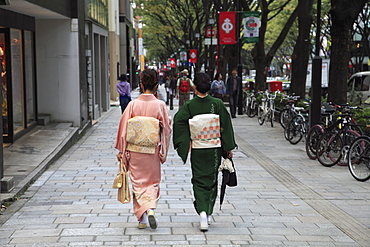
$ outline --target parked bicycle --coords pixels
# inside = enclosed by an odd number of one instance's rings
[[[307,154],[310,159],[316,159],[317,157],[316,152],[317,144],[322,136],[323,135],[328,132],[339,131],[342,127],[342,118],[346,118],[346,122],[353,124],[349,128],[359,133],[362,133],[362,129],[358,126],[352,116],[352,110],[360,108],[356,107],[352,107],[348,105],[332,105],[328,104],[323,106],[322,115],[323,118],[322,123],[312,126],[307,135],[305,148]],[[336,115],[337,120],[333,121],[336,110],[340,113]]]
[[[317,144],[316,150],[316,154],[319,161],[322,165],[328,167],[332,166],[336,164],[347,165],[348,163],[348,153],[350,146],[354,141],[358,137],[362,134],[355,130],[359,127],[349,122],[347,116],[342,114],[341,118],[336,121],[341,128],[330,131],[323,134],[320,138]]]
[[[299,143],[302,139],[302,138],[306,136],[308,129],[309,122],[308,121],[308,111],[304,110],[304,108],[302,107],[295,107],[296,114],[291,120],[284,130],[284,136],[291,144],[295,144]]]
[[[280,116],[279,121],[280,125],[285,129],[295,115],[297,115],[297,112],[295,108],[295,103],[299,98],[299,96],[287,96],[285,99],[287,100],[287,104],[284,109],[280,112]]]
[[[351,174],[356,180],[364,182],[370,179],[370,137],[365,135],[356,139],[351,145],[349,149],[348,155],[349,159],[348,160],[349,170]]]
[[[255,96],[255,92],[252,90],[248,95],[247,93],[246,104],[246,113],[248,116],[248,117],[252,118],[257,114],[258,108],[258,104]]]
[[[336,111],[336,107],[330,104],[323,104],[321,111],[322,118],[322,122],[320,124],[316,124],[312,126],[307,134],[305,145],[306,152],[309,158],[314,160],[317,158],[316,153],[316,147],[318,142],[320,138],[325,132],[325,130],[331,131],[331,130],[337,125],[333,124],[332,127],[328,127],[333,123],[333,116]]]
[[[276,92],[272,94],[267,91],[264,93],[264,97],[262,99],[261,103],[258,108],[258,123],[261,125],[263,125],[265,121],[269,121],[271,125],[272,128],[273,126],[274,117],[275,109],[275,105],[274,100],[276,97],[277,92]]]

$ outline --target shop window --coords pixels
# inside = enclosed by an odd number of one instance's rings
[[[11,29],[10,33],[11,51],[11,64],[12,72],[11,70],[12,86],[12,103],[13,119],[12,117],[13,123],[13,130],[14,134],[15,134],[24,129],[25,125],[24,116],[24,82],[23,77],[24,79],[23,68],[23,54],[22,35],[22,31],[15,29]]]
[[[30,31],[8,28],[0,28],[0,40],[1,84],[2,108],[3,132],[4,142],[12,142],[26,132],[28,128],[37,125],[36,110],[36,96],[35,67],[34,32]]]
[[[88,0],[88,16],[92,19],[96,21],[105,27],[108,27],[108,0]]]
[[[3,135],[7,135],[9,131],[8,126],[8,109],[7,94],[7,90],[6,69],[6,52],[5,35],[4,33],[0,33],[0,75],[1,89],[2,103],[2,113],[3,131]]]

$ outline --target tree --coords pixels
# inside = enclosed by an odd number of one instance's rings
[[[272,0],[268,1],[264,0],[259,0],[259,7],[261,10],[261,25],[259,29],[259,40],[252,51],[253,56],[256,68],[255,88],[258,90],[265,90],[266,86],[267,67],[269,66],[278,49],[284,40],[295,20],[298,15],[298,7],[295,7],[291,14],[287,20],[283,28],[275,41],[269,49],[268,52],[265,52],[266,49],[265,44],[265,37],[270,13],[274,16],[281,12],[285,7],[289,7],[290,0],[282,1],[278,1],[278,5]]]
[[[205,57],[203,46],[195,37],[195,33],[203,33],[205,22],[205,14],[202,2],[195,0],[136,0],[135,3],[139,7],[135,9],[135,14],[142,17],[142,21],[144,25],[143,29],[144,41],[144,45],[148,51],[148,56],[153,59],[157,59],[164,62],[172,55],[179,52],[177,51],[181,48],[187,49],[194,48],[198,48],[199,61]]]
[[[329,74],[328,101],[339,104],[347,103],[347,89],[348,67],[350,58],[351,36],[351,32],[354,23],[363,8],[368,1],[369,0],[331,0],[330,16],[332,21],[330,32],[332,40]]]
[[[310,38],[310,33],[312,22],[312,16],[311,12],[313,3],[313,0],[299,0],[298,5],[298,30],[299,34],[295,45],[293,53],[291,57],[292,70],[291,81],[291,93],[294,93],[298,96],[303,99],[305,97],[306,79],[306,73],[309,59],[310,55],[310,45],[311,47]]]
[[[360,13],[359,16],[355,22],[354,27],[352,31],[352,35],[354,37],[353,44],[351,51],[351,58],[350,62],[352,66],[351,74],[365,70],[369,70],[368,65],[364,63],[365,57],[370,57],[370,49],[369,51],[370,45],[369,41],[370,33],[370,29],[369,25],[370,21],[370,7],[368,2]]]

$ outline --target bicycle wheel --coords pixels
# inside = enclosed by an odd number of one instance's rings
[[[258,110],[257,111],[258,106],[255,100],[253,98],[250,102],[249,106],[247,108],[247,113],[248,117],[252,118],[256,115]]]
[[[305,120],[304,119],[301,115],[296,115],[290,122],[287,128],[286,129],[286,139],[292,144],[296,144],[300,142],[303,137],[302,129]]]
[[[258,122],[260,125],[264,125],[263,124],[265,120],[265,114],[263,108],[262,110],[262,106],[261,105],[258,109]]]
[[[246,97],[247,98],[243,99],[242,106],[242,110],[243,114],[247,114],[248,110],[248,106],[250,103],[250,98]]]
[[[317,158],[316,154],[316,150],[317,144],[320,138],[324,133],[324,129],[321,125],[317,124],[310,129],[307,135],[305,146],[306,150],[306,154],[307,154],[309,158],[314,160]]]
[[[279,122],[281,126],[285,129],[290,122],[293,117],[293,111],[289,109],[283,109],[280,113],[280,115]]]
[[[346,166],[348,165],[348,154],[350,147],[350,146],[357,138],[361,136],[362,135],[355,130],[349,129],[347,129],[344,134],[342,138],[344,141],[344,146],[342,149],[342,156],[337,165]]]
[[[349,163],[348,161],[349,170],[351,174],[356,180],[364,182],[370,179],[370,138],[366,136],[362,136],[358,138],[352,143],[352,144],[349,150],[348,157],[349,155]]]
[[[329,132],[322,135],[318,143],[317,142],[316,153],[317,157],[320,163],[324,166],[329,167],[333,166],[338,163],[342,155],[342,152],[343,142],[339,134]]]
[[[274,113],[274,109],[271,108],[270,113],[270,121],[271,127],[274,127],[274,116],[275,118]]]

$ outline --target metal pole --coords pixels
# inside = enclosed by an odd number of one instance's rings
[[[310,127],[321,122],[321,94],[322,88],[321,90],[322,74],[322,59],[320,56],[320,47],[321,49],[320,41],[321,25],[320,21],[321,11],[321,0],[317,0],[317,20],[316,39],[315,56],[312,62],[312,83],[311,94],[310,115],[309,113],[310,119]]]
[[[243,77],[242,72],[241,53],[242,46],[241,46],[240,42],[242,42],[242,39],[240,38],[241,18],[242,13],[240,4],[240,0],[238,0],[237,5],[237,14],[236,12],[237,18],[237,48],[238,64],[237,66],[238,76],[241,77],[241,81]],[[243,111],[242,102],[243,98],[242,85],[242,81],[238,88],[239,95],[238,96],[238,115],[243,115]]]

